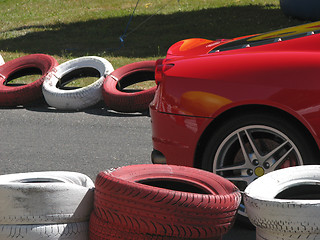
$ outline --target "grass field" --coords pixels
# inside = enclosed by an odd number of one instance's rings
[[[52,55],[61,63],[73,58],[92,55],[104,57],[112,63],[115,69],[129,63],[144,60],[157,59],[164,56],[169,46],[177,41],[188,38],[205,38],[209,39],[228,38],[263,32],[304,23],[305,22],[287,17],[281,11],[278,0],[144,0],[140,0],[133,17],[124,36],[125,31],[132,12],[136,5],[137,0],[0,0],[1,17],[0,22],[0,53],[6,61],[28,54],[41,53]],[[124,42],[119,40],[122,35]]]

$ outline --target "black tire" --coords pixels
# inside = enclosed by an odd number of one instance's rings
[[[217,125],[216,129],[213,133],[206,146],[202,158],[202,163],[201,168],[213,172],[231,181],[242,191],[254,180],[260,176],[279,168],[308,164],[312,164],[316,162],[318,154],[314,146],[298,126],[281,115],[275,116],[270,114],[258,113],[252,113],[244,114],[222,122]],[[260,138],[261,149],[267,150],[271,146],[278,144],[280,145],[285,138],[289,141],[279,150],[284,151],[288,148],[293,147],[292,152],[284,159],[282,163],[275,161],[272,166],[269,161],[265,161],[261,158],[257,157],[253,150],[249,150],[247,156],[251,159],[247,166],[242,165],[246,162],[241,151],[239,142],[236,137],[232,138],[232,134],[239,132],[246,147],[250,146],[247,139],[243,138],[244,129],[249,133],[252,140],[254,132],[255,139]],[[240,204],[238,219],[248,227],[252,226],[246,215],[244,204]],[[285,155],[280,155],[280,151],[278,151],[279,156],[272,155],[274,160]],[[260,156],[264,157],[263,152]],[[271,156],[268,160],[272,159]],[[244,173],[248,174],[243,176]]]
[[[182,238],[210,238],[219,237],[223,235],[232,227],[241,196],[237,188],[229,181],[217,175],[201,170],[187,167],[164,165],[156,165],[148,164],[146,165],[137,165],[122,167],[110,172],[101,172],[97,177],[95,185],[96,186],[94,198],[94,211],[97,216],[102,219],[108,224],[112,224],[137,233],[175,237]]]

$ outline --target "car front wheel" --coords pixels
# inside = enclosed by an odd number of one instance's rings
[[[219,125],[216,131],[213,132],[212,136],[209,140],[204,152],[202,162],[202,168],[211,171],[224,177],[232,182],[242,191],[255,179],[275,170],[288,167],[315,163],[317,158],[317,152],[314,146],[299,127],[288,119],[280,115],[278,116],[256,113],[242,115],[228,120]],[[238,212],[240,221],[249,223],[245,209],[244,204],[241,204]]]

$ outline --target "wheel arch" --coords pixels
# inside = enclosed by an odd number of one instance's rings
[[[203,152],[206,147],[206,143],[214,132],[226,119],[230,118],[235,117],[241,114],[245,114],[257,112],[270,115],[271,114],[284,117],[285,118],[292,123],[297,126],[298,129],[304,133],[312,149],[317,150],[317,154],[320,160],[320,155],[319,146],[313,136],[304,124],[292,115],[280,109],[271,106],[261,105],[247,105],[245,106],[241,106],[235,107],[224,112],[219,115],[218,117],[214,118],[204,131],[199,140],[196,149],[194,157],[194,167],[201,168]]]

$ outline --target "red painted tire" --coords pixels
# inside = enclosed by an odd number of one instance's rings
[[[144,234],[140,233],[117,226],[113,224],[107,224],[104,220],[97,217],[95,213],[93,211],[90,218],[89,229],[89,239],[92,240],[120,240],[118,239],[125,240],[179,240],[183,240],[179,237],[165,236],[149,234]],[[207,239],[214,240],[221,240],[221,236],[216,238],[200,238],[203,240]]]
[[[124,92],[123,89],[133,84],[149,80],[155,79],[154,75],[155,69],[155,61],[143,61],[126,65],[117,69],[107,76],[104,82],[102,91],[105,104],[110,109],[121,112],[141,112],[147,110],[151,101],[153,100],[156,90],[156,86],[152,87],[148,89],[135,92]]]
[[[94,211],[97,216],[102,219],[108,224],[112,224],[119,227],[119,229],[125,229],[143,234],[147,234],[181,238],[217,238],[222,236],[232,227],[241,198],[239,190],[229,181],[215,174],[198,169],[180,166],[160,165],[151,165],[137,165],[122,167],[110,172],[102,172],[98,174],[95,185],[96,186],[94,200]]]
[[[51,56],[43,54],[32,54],[15,59],[8,62],[0,66],[0,106],[13,106],[22,105],[34,101],[42,96],[42,84],[46,76],[52,69],[58,65],[58,62]],[[6,84],[12,80],[16,76],[23,76],[27,75],[31,73],[39,73],[43,76],[40,78],[33,82],[25,85],[17,86],[7,86]]]

